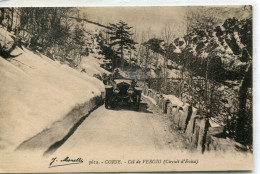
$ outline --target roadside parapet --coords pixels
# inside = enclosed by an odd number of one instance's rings
[[[227,141],[234,142],[236,141],[227,140],[225,138],[225,126],[216,124],[211,118],[208,118],[197,113],[197,109],[189,104],[182,101],[178,98],[172,95],[165,95],[158,92],[152,89],[147,88],[144,94],[154,99],[157,105],[166,116],[168,116],[172,122],[172,127],[182,133],[184,137],[186,137],[187,141],[190,145],[190,148],[199,150],[199,151],[203,152],[206,150],[223,150],[223,145],[224,147]],[[242,147],[244,146],[238,145]]]

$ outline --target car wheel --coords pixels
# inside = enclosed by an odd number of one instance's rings
[[[111,109],[114,109],[115,107],[115,103],[112,102],[110,106]]]
[[[105,101],[105,108],[108,109],[108,103],[109,102]]]
[[[137,95],[136,100],[135,106],[136,105],[135,109],[138,110],[139,110],[140,104],[140,97],[141,96]]]

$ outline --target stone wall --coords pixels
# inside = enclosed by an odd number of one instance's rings
[[[190,148],[200,150],[198,151],[204,152],[205,150],[209,150],[213,149],[215,150],[220,148],[217,142],[217,136],[221,137],[224,136],[225,129],[224,126],[216,125],[218,124],[213,124],[211,119],[205,117],[197,114],[197,109],[187,103],[183,103],[181,100],[174,96],[161,94],[155,90],[144,87],[143,94],[155,100],[156,104],[161,108],[162,112],[168,116],[172,122],[173,128],[179,131],[186,137],[190,145]],[[217,144],[216,148],[213,143]]]

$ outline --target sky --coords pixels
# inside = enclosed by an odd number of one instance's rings
[[[125,22],[131,26],[135,28],[138,33],[142,33],[143,31],[147,34],[148,30],[150,30],[150,33],[154,35],[160,35],[161,31],[165,26],[170,25],[173,29],[175,26],[179,26],[179,24],[183,23],[183,18],[185,14],[185,8],[181,7],[87,7],[85,8],[81,8],[81,11],[86,14],[88,19],[101,23],[105,25],[109,23],[115,23],[121,20]]]
[[[196,13],[203,13],[203,9],[210,8],[210,12],[216,13],[219,19],[223,19],[222,22],[226,19],[230,17],[234,17],[241,18],[246,14],[246,18],[248,11],[252,15],[251,11],[243,9],[243,6],[186,6],[162,6],[124,7],[89,7],[79,8],[82,14],[90,20],[106,25],[110,23],[116,23],[121,20],[125,22],[130,26],[134,27],[134,31],[136,31],[138,37],[140,40],[142,32],[144,32],[146,38],[151,38],[153,37],[162,38],[162,32],[167,26],[171,30],[175,38],[183,35],[186,31],[186,16],[187,12],[192,11],[196,11]],[[206,13],[202,15],[207,15]]]

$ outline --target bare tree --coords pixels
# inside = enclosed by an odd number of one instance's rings
[[[162,30],[161,34],[162,38],[164,41],[164,46],[163,44],[165,54],[164,57],[163,75],[163,81],[164,91],[166,91],[167,87],[167,77],[168,79],[167,71],[167,67],[170,54],[169,53],[169,46],[172,41],[172,40],[174,36],[171,25],[170,24],[166,24]]]
[[[202,29],[211,29],[217,24],[221,21],[217,16],[218,13],[220,12],[216,10],[216,9],[208,7],[197,7],[195,8],[189,7],[186,12],[186,30],[187,34],[193,31],[193,29],[197,28]]]

